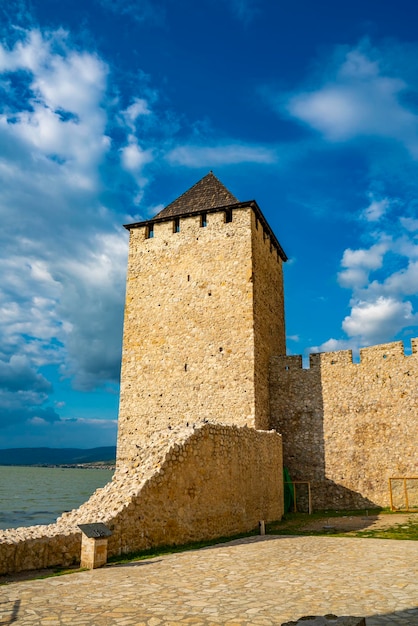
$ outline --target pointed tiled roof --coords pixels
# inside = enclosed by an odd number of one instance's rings
[[[152,218],[147,220],[123,225],[128,230],[136,228],[149,226],[156,223],[169,221],[178,216],[190,217],[196,214],[201,214],[206,212],[213,213],[224,210],[228,207],[235,211],[236,210],[251,208],[260,222],[272,245],[276,248],[279,255],[283,261],[287,261],[287,257],[281,246],[255,200],[241,202],[210,172],[183,194],[163,209],[156,215]]]
[[[188,190],[157,214],[154,218],[163,218],[182,215],[236,204],[239,203],[238,199],[216,178],[212,172],[210,172]]]

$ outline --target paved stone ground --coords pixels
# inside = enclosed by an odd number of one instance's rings
[[[163,556],[127,565],[109,566],[101,569],[54,578],[13,583],[0,587],[0,625],[43,626],[65,625],[78,626],[172,626],[178,625],[269,626],[306,616],[327,614],[365,616],[367,626],[384,626],[393,625],[418,626],[418,542],[369,539],[322,537],[266,537],[248,538],[200,550]]]

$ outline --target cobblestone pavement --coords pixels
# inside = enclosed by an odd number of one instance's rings
[[[173,626],[178,624],[240,626],[258,625],[263,626],[276,625],[308,615],[323,615],[327,614],[365,616],[367,626],[407,625],[418,626],[418,542],[352,538],[314,537],[266,537],[249,538],[194,551],[167,555],[126,565],[117,565],[60,577],[14,583],[0,587],[0,625],[43,626],[63,625],[80,626]]]

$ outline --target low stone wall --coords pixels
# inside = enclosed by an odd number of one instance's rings
[[[118,468],[111,482],[96,491],[83,506],[60,517],[55,524],[15,529],[0,532],[0,574],[56,566],[66,566],[80,561],[81,533],[76,526],[81,523],[104,522],[112,531],[108,546],[108,556],[117,555],[161,545],[176,545],[249,531],[257,526],[259,520],[271,521],[280,519],[283,513],[282,454],[280,435],[273,431],[263,431],[216,424],[205,424],[195,428],[178,428],[150,437],[143,449],[139,449],[133,470]]]
[[[15,572],[59,566],[65,567],[78,563],[80,559],[81,545],[81,532],[77,530],[66,530],[57,524],[52,524],[45,526],[37,526],[0,531],[0,574],[10,574]]]

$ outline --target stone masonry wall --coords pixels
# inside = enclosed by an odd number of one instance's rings
[[[366,348],[360,351],[360,363],[353,363],[351,350],[310,355],[310,369],[303,369],[301,356],[274,357],[271,362],[270,378],[272,426],[283,435],[284,464],[289,467],[292,480],[311,480],[314,508],[361,508],[376,505],[384,507],[390,506],[388,480],[392,476],[418,476],[418,430],[417,426],[418,398],[418,339],[412,339],[412,355],[405,357],[402,341]]]
[[[256,528],[259,520],[271,521],[280,519],[283,513],[283,495],[281,437],[274,431],[267,432],[218,424],[206,424],[196,428],[175,427],[168,431],[155,433],[148,438],[147,447],[138,449],[136,469],[119,468],[110,483],[95,492],[89,500],[78,509],[63,515],[55,524],[0,531],[0,575],[24,570],[80,563],[81,533],[76,526],[81,523],[104,522],[113,532],[108,548],[108,556],[127,553],[160,545],[172,545],[236,534]]]
[[[272,356],[286,353],[286,346],[284,316],[283,273],[283,262],[267,233],[263,228],[255,213],[252,213],[252,252],[254,297],[253,301],[254,329],[255,373],[255,428],[260,429],[268,429],[270,421],[269,390],[269,363]]]
[[[156,431],[207,419],[224,423],[254,426],[254,368],[253,291],[251,255],[251,207],[233,211],[233,221],[226,224],[224,211],[207,214],[207,226],[202,228],[199,215],[180,218],[180,232],[173,232],[173,220],[154,224],[154,237],[146,239],[146,226],[131,229],[130,235],[122,362],[118,440],[118,465],[135,465],[136,445],[142,445],[144,439]]]

